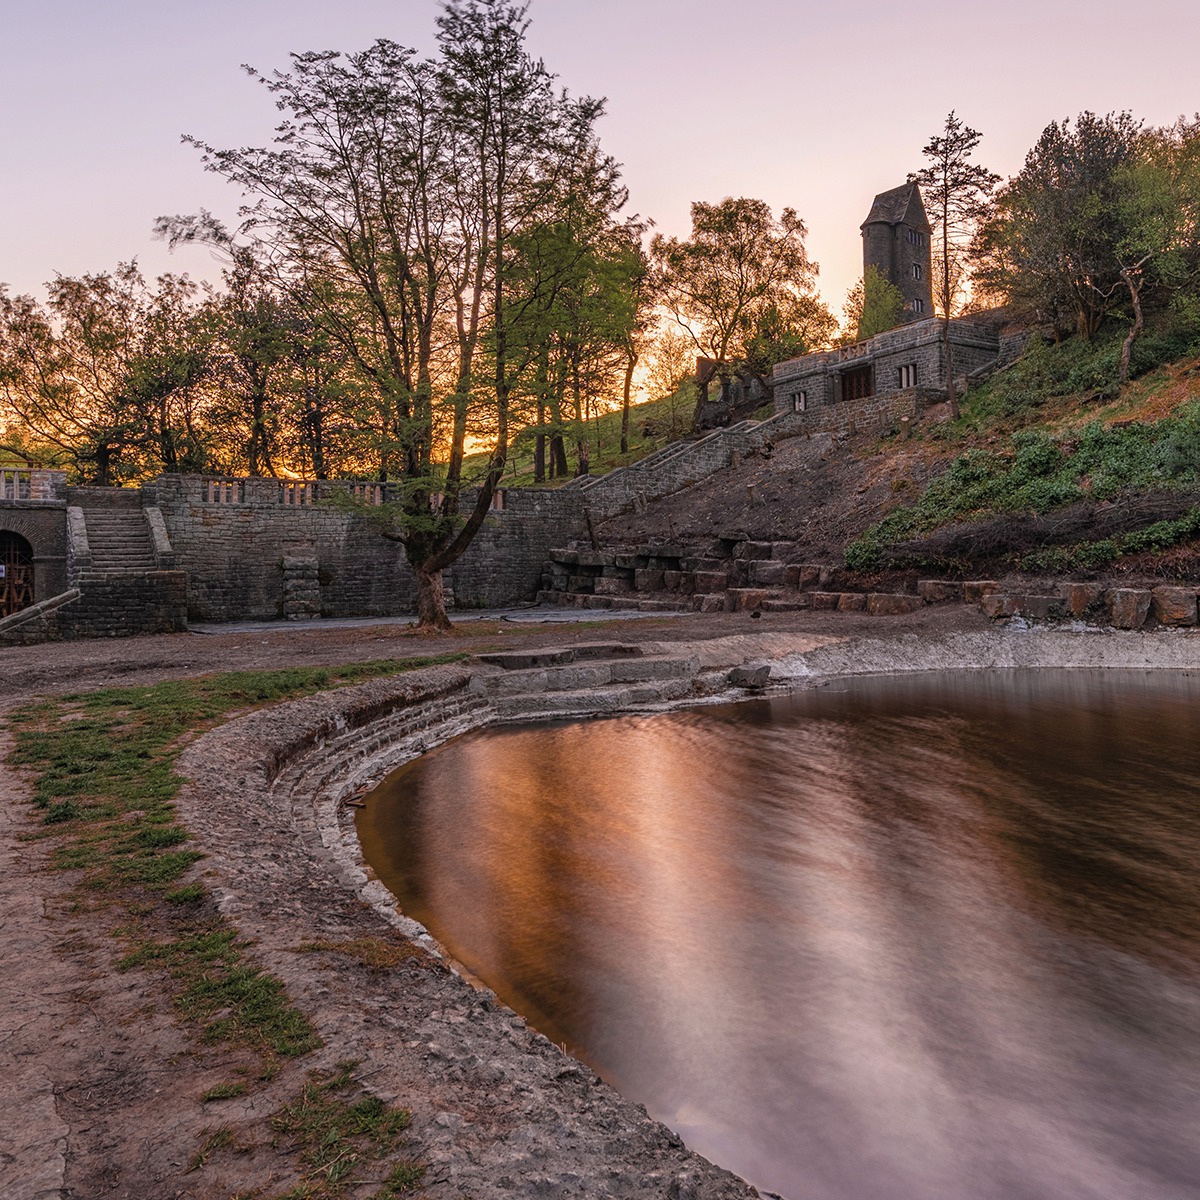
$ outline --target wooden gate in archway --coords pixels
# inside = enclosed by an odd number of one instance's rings
[[[33,566],[32,548],[26,539],[14,533],[0,532],[0,619],[34,603]]]

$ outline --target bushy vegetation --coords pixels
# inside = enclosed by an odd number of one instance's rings
[[[1116,425],[1097,420],[1057,437],[1042,429],[1025,429],[1013,434],[1004,450],[973,448],[958,456],[947,471],[933,481],[915,504],[893,510],[846,548],[846,563],[854,570],[874,570],[888,564],[887,547],[924,534],[953,521],[1005,513],[1044,513],[1081,500],[1110,500],[1122,495],[1158,489],[1186,489],[1200,485],[1200,403],[1192,402],[1162,421]],[[1188,535],[1189,524],[1169,521],[1157,532],[1141,531],[1153,543],[1171,544]],[[1095,552],[1113,557],[1139,548],[1135,535],[1129,535],[1127,545],[1108,546]]]

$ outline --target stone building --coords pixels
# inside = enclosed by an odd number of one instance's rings
[[[917,321],[933,316],[930,227],[918,186],[910,182],[877,195],[862,226],[864,275],[869,267],[874,267],[901,292],[904,298],[904,321]]]

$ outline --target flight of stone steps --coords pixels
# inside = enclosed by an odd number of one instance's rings
[[[700,665],[697,658],[645,653],[639,645],[596,643],[529,651],[498,652],[480,655],[478,661],[491,670],[476,674],[470,686],[473,693],[488,699],[498,716],[511,718],[623,711],[670,702],[691,694]]]
[[[84,508],[84,515],[91,561],[90,572],[95,575],[123,575],[143,573],[157,569],[152,539],[142,508],[131,506]]]

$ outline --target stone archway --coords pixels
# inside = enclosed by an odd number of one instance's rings
[[[34,601],[34,572],[32,547],[24,537],[10,531],[0,530],[0,619],[31,605]]]

